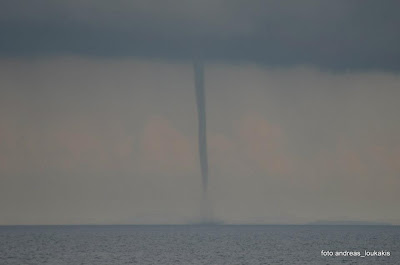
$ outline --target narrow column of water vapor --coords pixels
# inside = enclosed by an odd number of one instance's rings
[[[211,218],[211,211],[209,202],[207,197],[208,179],[208,163],[207,150],[206,127],[206,121],[205,100],[204,77],[204,66],[202,61],[194,61],[194,72],[195,82],[196,98],[198,118],[198,145],[200,162],[202,179],[203,197],[201,209],[201,214],[203,221],[208,222]]]
[[[207,150],[206,127],[206,119],[205,102],[204,79],[204,67],[202,61],[195,61],[194,64],[195,84],[196,96],[198,119],[198,144],[201,170],[203,189],[203,193],[206,197],[208,182],[208,165]]]

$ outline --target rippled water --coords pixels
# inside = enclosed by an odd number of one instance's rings
[[[400,226],[278,226],[268,225],[264,226],[224,225],[210,226],[180,225],[170,226],[0,226],[0,264],[151,264],[292,264],[400,264]],[[338,251],[359,251],[363,256],[366,251],[390,251],[390,257],[328,257],[321,256],[321,250]]]

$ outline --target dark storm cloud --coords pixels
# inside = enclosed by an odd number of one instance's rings
[[[400,2],[396,1],[245,1],[238,0],[226,1],[180,1],[176,0],[164,1],[42,1],[38,2],[5,0],[0,3],[0,53],[2,57],[72,54],[103,56],[131,56],[173,59],[189,59],[200,54],[210,60],[237,61],[250,61],[263,64],[279,65],[311,64],[333,69],[350,69],[348,68],[400,70],[400,35],[398,31],[400,20],[398,13]]]

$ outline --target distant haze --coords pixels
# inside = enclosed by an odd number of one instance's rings
[[[186,223],[198,218],[202,191],[197,149],[197,119],[192,67],[192,62],[178,64],[133,60],[109,60],[73,57],[38,60],[3,60],[1,64],[0,126],[1,130],[0,161],[1,178],[0,193],[0,224],[52,223]],[[322,220],[398,221],[400,217],[397,211],[400,155],[398,104],[400,79],[398,75],[381,72],[332,73],[307,67],[273,69],[250,65],[209,64],[206,69],[210,175],[209,195],[214,204],[215,217],[228,223],[298,223]]]

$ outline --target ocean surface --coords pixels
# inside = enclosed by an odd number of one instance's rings
[[[275,225],[262,225],[258,226],[244,225],[167,225],[163,226],[118,225],[114,226],[0,226],[0,265],[14,264],[18,265],[31,264],[129,264],[230,264],[345,264],[400,264],[400,226],[361,226]],[[349,251],[356,255],[358,251],[361,256],[349,256]],[[365,255],[365,251],[374,256],[360,257]],[[383,251],[387,256],[376,256]],[[341,251],[337,257],[335,251]]]

